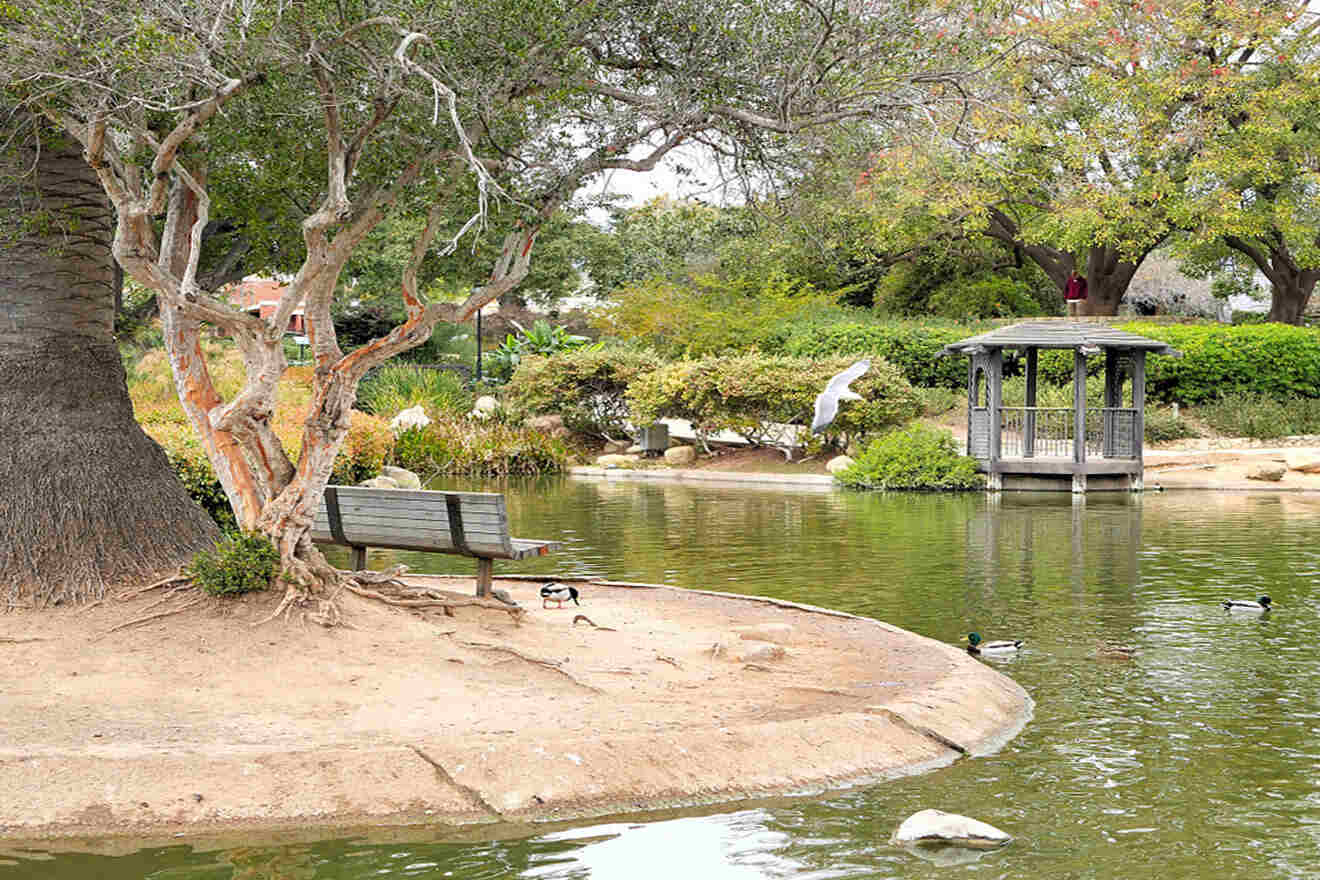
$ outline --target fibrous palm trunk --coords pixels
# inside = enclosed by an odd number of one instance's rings
[[[114,291],[110,250],[112,213],[96,177],[73,145],[33,135],[11,141],[11,151],[0,158],[0,344],[0,593],[9,604],[44,604],[95,599],[117,584],[142,581],[173,570],[219,534],[215,525],[179,484],[161,448],[136,424],[113,331]]]

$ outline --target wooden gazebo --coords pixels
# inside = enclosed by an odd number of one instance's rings
[[[946,346],[941,354],[969,354],[968,391],[967,454],[977,460],[991,490],[1026,489],[1084,492],[1091,490],[1138,490],[1142,489],[1144,424],[1145,358],[1150,353],[1181,357],[1181,353],[1160,341],[1099,324],[1054,320],[1040,320],[996,329]],[[1073,403],[1072,407],[1037,407],[1037,362],[1040,349],[1073,350]],[[1002,391],[1006,349],[1016,350],[1025,361],[1026,394],[1024,406],[1004,406]],[[1087,410],[1086,389],[1088,358],[1104,356],[1104,407]]]

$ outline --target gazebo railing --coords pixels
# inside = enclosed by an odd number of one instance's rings
[[[1074,410],[1070,407],[1015,407],[1005,406],[1000,409],[1000,459],[1032,458],[1073,458],[1075,430]],[[1131,408],[1091,408],[1085,412],[1085,444],[1087,457],[1122,458],[1136,458],[1140,449],[1140,438],[1136,437],[1137,411]],[[970,422],[969,454],[978,459],[989,459],[991,425],[988,408],[977,407],[972,410]]]

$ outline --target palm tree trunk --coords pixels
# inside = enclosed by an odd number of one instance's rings
[[[116,585],[143,581],[172,571],[218,535],[217,527],[178,482],[162,450],[135,422],[113,330],[115,288],[110,249],[112,214],[98,181],[76,147],[29,126],[28,132],[3,131],[13,147],[0,161],[0,203],[11,209],[0,215],[0,488],[0,571],[6,574],[0,592],[12,604],[46,604],[97,599]]]

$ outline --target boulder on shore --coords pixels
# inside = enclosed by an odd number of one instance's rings
[[[381,476],[393,480],[399,489],[420,490],[421,486],[419,475],[409,470],[385,464],[381,469]]]
[[[667,464],[675,466],[681,466],[695,463],[697,456],[695,447],[684,445],[686,446],[678,446],[667,449],[664,453],[664,458]]]

